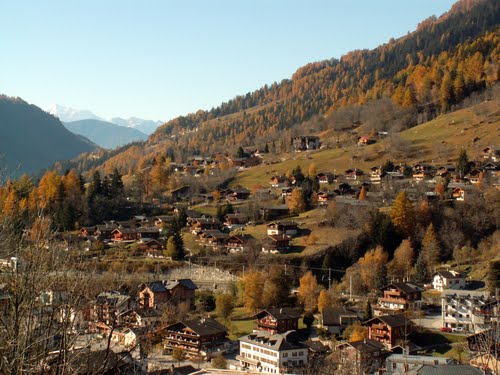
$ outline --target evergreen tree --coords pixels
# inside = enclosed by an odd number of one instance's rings
[[[174,260],[183,260],[185,256],[185,252],[184,247],[182,236],[179,231],[174,231],[172,235],[168,238],[166,246],[165,253],[164,253],[166,257],[170,257]]]
[[[267,153],[265,154],[269,153],[269,147],[267,143],[265,144],[264,153]]]
[[[461,177],[465,176],[470,170],[469,159],[467,153],[465,149],[462,149],[459,156],[456,167],[456,169],[460,176]]]
[[[372,306],[370,301],[368,300],[366,303],[363,315],[363,321],[366,321],[372,318],[373,317]]]
[[[245,152],[241,145],[237,151],[237,158],[241,158],[245,157]]]
[[[388,284],[387,269],[387,268],[386,264],[381,264],[377,269],[375,279],[375,287],[378,292]]]
[[[428,279],[428,268],[422,253],[420,253],[417,259],[415,266],[415,272],[414,281],[417,283],[421,284],[425,283]]]
[[[441,255],[440,243],[439,243],[436,232],[435,233],[434,227],[432,223],[430,223],[426,231],[424,238],[422,242],[422,246],[421,255],[423,256],[428,267],[431,269],[437,264],[439,263]]]

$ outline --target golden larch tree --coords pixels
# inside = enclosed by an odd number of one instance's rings
[[[317,305],[318,300],[319,288],[316,278],[311,271],[307,271],[300,279],[300,284],[298,290],[298,296],[300,303],[304,304],[305,310],[310,311],[314,309]]]
[[[404,191],[399,193],[395,200],[390,214],[392,222],[395,227],[400,233],[406,237],[410,237],[412,235],[414,227],[414,212],[413,207],[406,194]]]

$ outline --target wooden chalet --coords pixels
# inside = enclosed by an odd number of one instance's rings
[[[246,214],[238,213],[234,213],[232,214],[227,214],[225,217],[224,225],[230,228],[234,226],[242,226],[248,223],[248,217]]]
[[[349,169],[344,172],[344,176],[346,180],[352,181],[354,183],[359,183],[359,182],[364,174],[364,173],[362,170],[355,168],[353,169]]]
[[[237,234],[231,236],[227,238],[226,243],[226,248],[229,253],[239,253],[247,251],[255,242],[255,237],[251,235],[247,234]]]
[[[284,205],[275,206],[271,207],[263,208],[260,209],[260,213],[261,217],[265,220],[274,220],[279,218],[285,216],[289,215],[289,209],[288,207],[285,203]]]
[[[458,186],[453,188],[451,194],[452,199],[456,200],[457,201],[465,201],[468,196],[473,195],[476,190],[477,189],[473,186],[469,185],[466,185],[462,186]]]
[[[209,357],[211,352],[216,352],[227,343],[227,328],[214,319],[208,318],[186,320],[167,326],[163,331],[163,343],[166,350],[171,352],[175,349],[181,349],[186,352],[189,356],[194,357],[200,355]]]
[[[481,154],[484,159],[490,159],[496,162],[496,161],[500,161],[500,147],[490,146],[487,147],[483,149]]]
[[[326,173],[320,172],[322,173],[318,173],[316,177],[318,180],[319,184],[328,184],[334,182],[335,177],[334,174],[327,172]]]
[[[361,322],[362,318],[362,313],[357,310],[340,306],[342,307],[335,307],[329,306],[321,309],[320,320],[320,325],[327,330],[331,334],[338,336],[340,336],[346,328],[350,325],[355,322]]]
[[[159,308],[167,302],[177,304],[184,303],[191,308],[194,308],[195,292],[197,286],[189,279],[180,279],[176,280],[160,281],[160,280],[144,283],[139,286],[138,297],[139,305],[143,308]]]
[[[367,136],[362,136],[358,138],[357,145],[360,146],[364,146],[369,145],[377,142],[376,141],[376,140],[371,138]]]
[[[83,237],[95,236],[97,230],[95,226],[89,226],[85,227],[82,227],[80,230],[80,235]]]
[[[303,151],[319,149],[321,144],[320,142],[320,138],[317,136],[297,136],[292,138],[292,143],[295,150],[296,151]]]
[[[422,302],[422,289],[410,283],[402,282],[392,283],[386,286],[382,289],[383,297],[379,297],[377,304],[373,306],[373,314],[377,316],[389,314],[397,314],[409,310],[420,309]]]
[[[290,243],[291,237],[284,235],[272,235],[268,236],[262,240],[262,252],[275,254],[282,253],[288,251]]]
[[[465,177],[465,179],[469,181],[470,183],[474,184],[478,184],[480,179],[480,176],[482,171],[478,169],[472,169]]]
[[[147,227],[141,227],[137,229],[139,236],[140,239],[158,239],[160,235],[160,231],[158,227],[154,226],[150,227],[149,226]]]
[[[138,230],[135,228],[117,228],[112,231],[113,237],[113,241],[118,242],[124,242],[122,241],[130,242],[137,241],[140,237]]]
[[[224,247],[228,238],[229,237],[227,233],[221,232],[220,230],[214,229],[216,230],[206,230],[201,232],[200,237],[203,242],[208,245],[214,248]]]
[[[219,229],[221,228],[222,224],[218,219],[214,218],[196,218],[191,221],[191,229],[192,233],[197,234],[201,232],[202,231],[210,230]]]
[[[296,222],[289,220],[283,220],[281,221],[277,221],[267,224],[267,233],[270,237],[275,235],[280,236],[286,235],[287,236],[295,236],[299,230],[298,225]]]
[[[153,221],[153,222],[156,227],[160,227],[160,228],[171,223],[174,219],[174,216],[172,215],[162,215],[160,216],[156,216]]]
[[[250,190],[249,190],[245,188],[237,188],[233,189],[229,189],[229,190],[226,195],[227,200],[231,201],[244,200],[248,199],[250,195]]]
[[[257,322],[258,329],[276,334],[283,333],[293,330],[298,330],[298,321],[302,315],[297,310],[290,308],[278,308],[272,307],[261,311],[255,315]]]
[[[96,225],[96,230],[95,234],[99,239],[104,240],[108,240],[113,239],[113,230],[116,229],[116,225],[111,225],[106,224],[102,225]]]
[[[270,181],[271,186],[277,188],[281,187],[288,186],[288,179],[285,177],[287,176],[273,176]]]
[[[382,368],[384,355],[382,355],[385,350],[385,346],[377,340],[369,339],[365,339],[363,340],[339,343],[335,348],[335,351],[339,353],[340,364],[340,368],[346,367],[346,368],[350,369],[354,368],[359,370],[358,374],[376,374]]]
[[[336,195],[335,192],[327,192],[321,191],[317,193],[317,198],[318,206],[326,206],[332,201],[333,201]]]
[[[389,351],[393,347],[402,343],[407,339],[412,330],[412,324],[411,320],[407,318],[405,314],[395,314],[393,315],[386,315],[375,317],[363,323],[363,325],[368,327],[368,333],[369,339],[375,340],[385,345]]]

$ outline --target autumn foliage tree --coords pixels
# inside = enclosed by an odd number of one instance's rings
[[[310,311],[317,307],[318,302],[318,298],[320,290],[315,276],[313,275],[311,271],[307,271],[300,279],[299,283],[298,294],[299,301],[304,305],[305,310]]]
[[[321,312],[324,308],[329,307],[332,305],[332,300],[330,295],[328,291],[324,289],[323,288],[320,292],[318,299],[318,311]]]
[[[360,267],[360,273],[361,279],[366,289],[370,291],[376,289],[377,281],[377,276],[382,266],[386,264],[388,260],[388,254],[380,245],[374,249],[372,249],[365,253],[365,255],[359,259],[358,263]]]
[[[405,191],[401,191],[397,196],[395,200],[390,214],[392,222],[395,227],[402,235],[406,237],[410,237],[413,233],[414,225],[414,212],[413,207]]]
[[[245,307],[248,312],[253,312],[260,308],[264,307],[263,300],[263,291],[265,280],[265,276],[262,272],[254,271],[249,271],[243,278],[243,302]]]
[[[394,256],[392,260],[389,265],[389,269],[392,275],[398,278],[408,277],[413,266],[415,255],[415,253],[410,240],[406,238],[395,251]]]
[[[431,223],[428,227],[422,242],[422,247],[421,251],[426,264],[431,269],[440,262],[441,253],[440,244],[433,224]]]
[[[306,205],[303,192],[301,189],[294,189],[291,194],[288,204],[291,213],[298,214],[304,212],[306,208]]]

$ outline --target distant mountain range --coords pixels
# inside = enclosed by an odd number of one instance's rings
[[[36,173],[51,166],[56,161],[71,159],[82,153],[94,151],[98,147],[87,139],[73,133],[66,129],[60,121],[43,110],[20,99],[0,95],[0,165],[6,169],[6,177],[18,176],[24,173]]]
[[[67,129],[76,134],[84,136],[101,147],[111,149],[131,143],[135,141],[142,141],[147,139],[147,135],[140,131],[131,127],[120,126],[116,124],[95,119],[87,119],[83,120],[62,123]]]
[[[46,111],[54,116],[59,118],[62,122],[66,123],[83,120],[99,120],[108,123],[112,123],[124,127],[137,129],[139,131],[147,135],[152,134],[164,122],[143,119],[135,117],[131,117],[127,119],[115,117],[108,121],[107,120],[96,115],[88,110],[80,110],[55,104]]]

